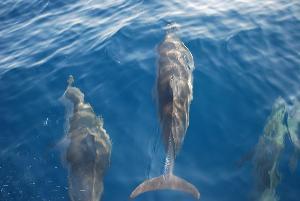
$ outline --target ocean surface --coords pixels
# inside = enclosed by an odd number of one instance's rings
[[[112,141],[112,154],[110,166],[105,175],[103,201],[126,201],[134,188],[145,179],[160,175],[164,167],[164,152],[160,136],[158,116],[154,90],[157,66],[157,46],[163,40],[166,25],[173,21],[180,26],[177,33],[193,55],[195,64],[193,100],[190,109],[190,123],[183,146],[175,162],[175,174],[193,183],[200,190],[202,201],[252,201],[255,184],[253,173],[253,163],[250,159],[241,165],[236,165],[257,143],[276,98],[281,96],[289,103],[290,98],[300,96],[300,0],[249,0],[171,1],[151,0],[147,1],[121,0],[1,0],[0,5],[0,201],[70,201],[68,194],[67,169],[63,155],[64,144],[60,143],[65,135],[65,109],[60,99],[66,89],[68,76],[73,74],[76,87],[80,88],[96,113],[104,118],[104,126]],[[300,201],[300,170],[299,165],[293,174],[289,171],[288,160],[293,151],[291,143],[287,140],[280,164],[281,180],[276,191],[281,201]],[[195,200],[189,194],[173,191],[148,192],[137,197],[135,201],[190,201]]]

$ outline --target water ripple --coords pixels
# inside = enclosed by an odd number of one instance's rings
[[[236,170],[231,166],[241,153],[249,151],[255,145],[276,97],[281,96],[286,99],[299,96],[300,64],[300,0],[216,0],[182,1],[178,0],[166,1],[153,0],[149,1],[135,0],[70,0],[62,1],[40,0],[5,0],[0,2],[0,160],[0,176],[4,176],[0,184],[0,200],[38,200],[42,197],[52,200],[67,200],[67,193],[65,177],[59,154],[49,145],[60,140],[63,133],[64,110],[58,101],[66,86],[66,79],[70,73],[76,77],[76,85],[84,91],[86,98],[94,107],[95,113],[104,115],[106,129],[113,141],[112,164],[105,182],[106,189],[121,189],[117,195],[110,190],[104,194],[103,200],[124,200],[137,183],[146,177],[159,175],[163,167],[163,150],[159,144],[159,125],[156,112],[154,86],[156,74],[157,46],[163,38],[166,24],[173,21],[179,24],[178,34],[192,53],[195,61],[194,82],[194,99],[191,105],[190,126],[182,150],[176,162],[175,172],[198,186],[205,200],[251,200],[248,195],[252,186],[251,173],[251,166],[241,170]],[[299,182],[299,174],[291,176],[285,175],[290,180],[283,180],[281,194],[284,200],[297,200]],[[143,200],[175,199],[170,194],[149,194]],[[180,193],[177,200],[187,200]],[[41,182],[48,178],[46,183]]]

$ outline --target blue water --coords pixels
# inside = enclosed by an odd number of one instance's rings
[[[300,93],[300,2],[296,0],[249,0],[173,1],[77,0],[54,1],[48,0],[5,0],[0,2],[0,201],[57,201],[68,200],[67,169],[62,156],[63,145],[59,143],[64,136],[65,109],[59,100],[66,88],[68,75],[72,74],[75,78],[75,85],[83,91],[87,102],[91,103],[96,113],[104,117],[104,126],[111,138],[113,145],[111,163],[104,180],[104,188],[103,201],[116,201],[127,200],[132,190],[146,178],[160,175],[164,165],[164,156],[160,138],[158,118],[153,90],[155,81],[157,56],[156,47],[162,40],[165,33],[164,28],[168,22],[175,22],[181,26],[177,33],[193,55],[195,63],[194,80],[194,97],[190,110],[190,125],[181,152],[176,160],[175,173],[196,185],[200,192],[202,201],[251,201],[254,187],[253,166],[250,160],[241,167],[236,167],[236,162],[257,144],[258,140],[275,99],[279,96],[288,99]],[[288,159],[292,152],[292,145],[287,141],[283,159],[280,163],[282,178],[277,190],[281,201],[299,201],[300,171],[299,166],[293,174],[288,170]],[[170,200],[182,201],[193,200],[191,196],[178,192],[168,191],[146,193],[135,199],[139,201]]]

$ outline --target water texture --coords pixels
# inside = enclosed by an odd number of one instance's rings
[[[181,26],[177,33],[193,55],[195,66],[194,73],[193,100],[190,107],[190,122],[182,148],[176,159],[175,174],[180,175],[195,185],[201,193],[201,201],[253,201],[255,185],[252,159],[237,168],[237,161],[252,150],[258,142],[275,100],[280,96],[292,107],[291,98],[300,97],[300,2],[296,0],[248,0],[174,1],[76,0],[57,1],[47,0],[5,0],[0,3],[0,200],[56,201],[69,200],[67,167],[61,153],[66,148],[62,142],[65,132],[64,127],[65,117],[63,104],[59,100],[67,86],[66,80],[71,73],[75,78],[75,85],[85,93],[85,100],[93,106],[94,111],[97,115],[101,114],[105,120],[105,128],[112,141],[111,164],[104,178],[104,191],[101,200],[106,201],[128,200],[132,190],[144,179],[160,175],[164,166],[164,149],[160,138],[158,117],[154,90],[157,66],[157,47],[164,37],[166,24],[174,21]],[[282,201],[299,201],[300,171],[299,165],[292,174],[289,170],[289,159],[294,151],[293,143],[286,139],[282,157],[278,168],[282,174],[281,180],[277,187],[276,193]],[[168,191],[146,193],[135,199],[147,201],[167,200],[186,201],[195,199],[183,193]]]

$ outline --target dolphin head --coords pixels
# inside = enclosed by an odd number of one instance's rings
[[[286,133],[287,135],[288,130],[287,129],[287,119],[288,115],[287,110],[287,106],[285,100],[281,97],[280,97],[276,99],[274,104],[273,105],[271,114],[268,119],[267,123],[264,130],[264,135],[269,137],[275,142],[279,145],[283,145],[284,137]]]
[[[75,87],[71,87],[69,86],[66,91],[65,93],[65,97],[74,104],[74,106],[78,105],[80,103],[84,102],[84,95],[79,89]]]
[[[72,86],[74,82],[74,77],[71,75],[70,75],[67,81],[68,82],[68,86],[64,94],[64,97],[71,102],[76,106],[80,103],[83,103],[84,101],[84,94],[76,87],[74,87]]]
[[[285,101],[282,97],[278,97],[275,101],[275,102],[272,107],[272,112],[271,116],[273,116],[273,119],[277,121],[278,124],[282,124],[286,125],[287,123],[287,105]]]

